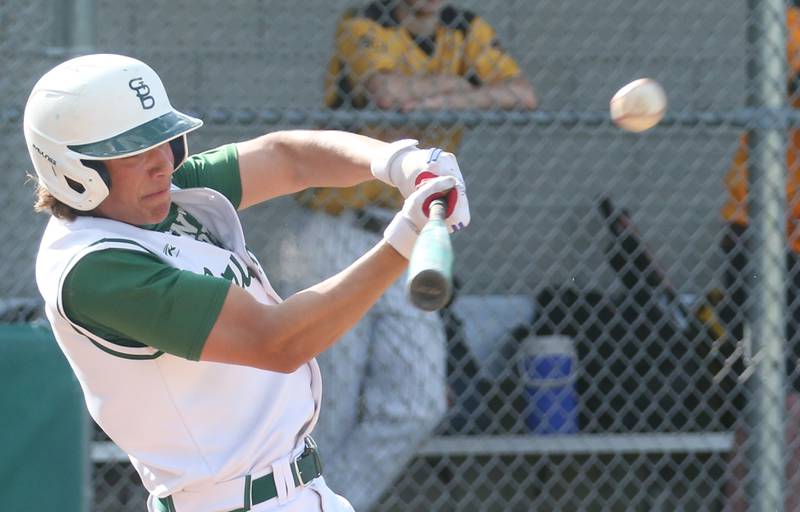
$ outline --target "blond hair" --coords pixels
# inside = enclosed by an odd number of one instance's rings
[[[72,221],[78,216],[87,214],[85,212],[79,211],[62,202],[52,195],[35,177],[31,177],[36,183],[36,199],[34,205],[34,211],[42,213],[47,213],[57,218]]]

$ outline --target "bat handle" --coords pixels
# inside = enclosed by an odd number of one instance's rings
[[[447,199],[443,197],[442,198],[438,198],[432,201],[429,206],[429,220],[439,220],[444,221],[446,217],[447,205]]]

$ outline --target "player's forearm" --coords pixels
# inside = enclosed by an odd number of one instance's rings
[[[369,252],[346,269],[320,283],[293,295],[281,304],[288,317],[301,320],[296,325],[296,332],[291,333],[292,340],[287,343],[287,350],[297,351],[292,358],[298,365],[303,363],[325,350],[356,324],[375,303],[390,285],[396,281],[407,267],[407,260],[386,243],[382,241]]]
[[[472,87],[465,79],[459,76],[439,74],[422,76],[408,75],[397,73],[379,73],[367,80],[366,87],[377,106],[383,109],[399,108],[408,101],[417,100],[434,95],[455,93],[467,91]]]
[[[353,326],[403,272],[408,261],[383,240],[349,267],[325,281],[293,295],[280,304],[269,306],[258,303],[243,290],[235,286],[231,287],[216,322],[208,336],[201,355],[202,360],[249,366],[274,371],[289,373],[329,347],[345,332]]]

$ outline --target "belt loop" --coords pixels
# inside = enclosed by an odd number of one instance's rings
[[[291,468],[293,457],[290,455],[273,462],[272,467],[272,473],[275,483],[277,494],[277,500],[278,504],[283,505],[293,498],[296,492],[296,489]]]
[[[251,475],[248,474],[245,478],[244,491],[244,504],[243,511],[246,512],[250,510],[252,505],[252,488]]]

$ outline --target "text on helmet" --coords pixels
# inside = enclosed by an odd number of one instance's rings
[[[129,80],[129,88],[136,92],[136,94],[144,110],[145,109],[151,109],[155,104],[155,100],[151,94],[150,96],[150,88],[146,85],[141,77],[140,77]]]
[[[49,162],[54,166],[56,166],[57,165],[56,160],[47,154],[43,151],[35,144],[31,144],[34,150],[41,156]]]

